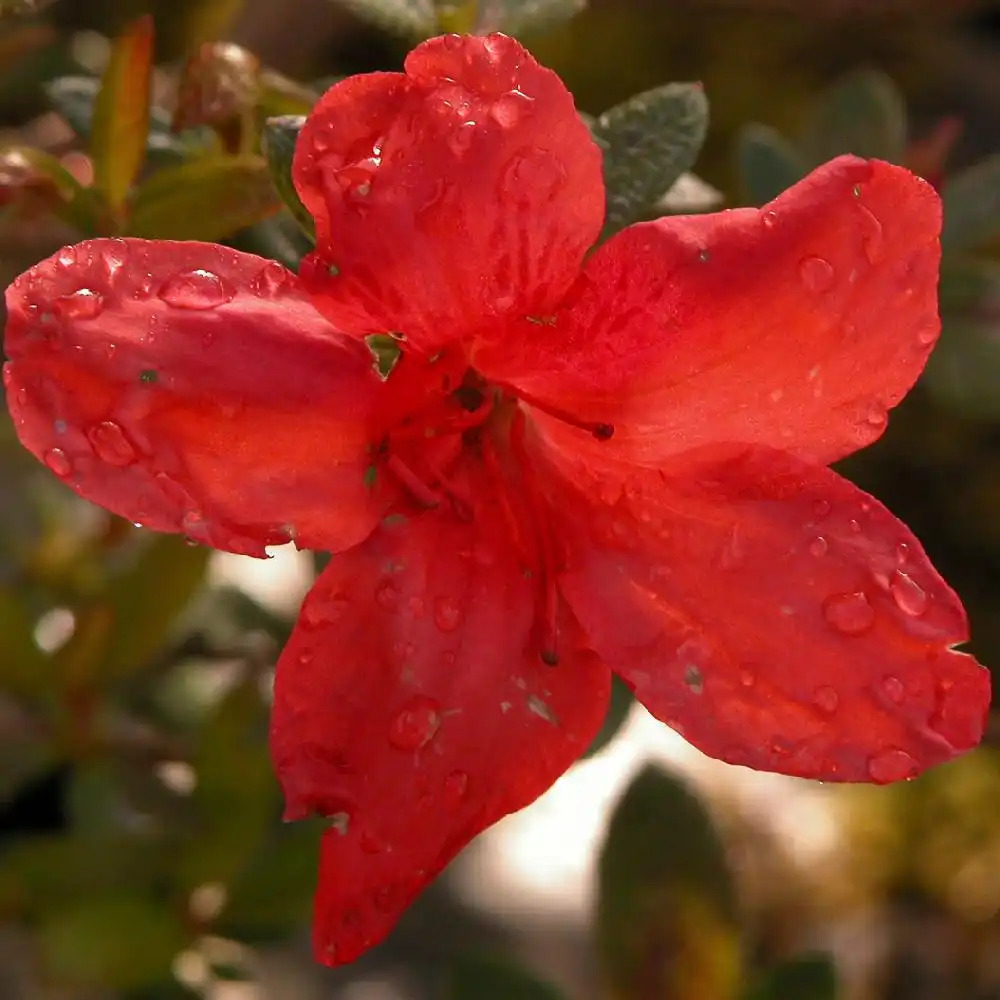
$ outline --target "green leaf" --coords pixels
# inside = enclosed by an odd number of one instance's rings
[[[805,176],[808,169],[801,155],[795,147],[771,127],[757,124],[750,124],[740,130],[737,142],[737,157],[742,189],[747,199],[751,204],[759,206],[768,203]]]
[[[836,966],[831,956],[817,953],[793,958],[771,969],[753,985],[746,995],[746,1000],[837,1000],[837,983]]]
[[[634,697],[631,690],[617,675],[613,675],[609,705],[604,723],[592,742],[580,759],[585,759],[604,749],[618,733],[627,718],[634,703]]]
[[[457,959],[452,968],[450,988],[448,994],[449,1000],[561,1000],[562,995],[556,987],[537,978],[533,974],[503,958],[483,955],[463,955]]]
[[[594,137],[604,149],[604,173],[607,192],[607,211],[604,233],[605,238],[646,215],[682,174],[692,167],[704,141],[708,124],[708,103],[701,85],[690,83],[672,83],[637,95],[601,115],[593,127]]]
[[[14,146],[0,150],[0,184],[16,198],[20,190],[44,197],[52,212],[85,235],[95,235],[99,220],[101,205],[94,193],[81,185],[55,156],[33,147]]]
[[[478,0],[478,3],[469,4],[476,10],[472,28],[478,34],[500,31],[512,35],[543,31],[570,20],[585,8],[587,0]],[[445,17],[444,27],[448,29]]]
[[[122,206],[143,164],[149,131],[154,29],[152,16],[146,15],[132,22],[113,43],[108,61],[94,105],[90,148],[95,174],[95,186],[104,193],[113,209]]]
[[[237,249],[275,260],[292,270],[297,271],[302,257],[313,249],[313,245],[288,211],[283,209],[277,214],[264,221],[237,233],[227,243]]]
[[[433,0],[336,0],[340,5],[358,17],[386,30],[404,36],[415,38],[425,38],[435,34],[437,27]]]
[[[597,938],[607,977],[616,997],[622,1000],[645,1000],[648,996],[676,1000],[729,1000],[737,995],[741,976],[739,928],[735,896],[722,845],[700,801],[677,779],[656,768],[648,766],[634,780],[615,809],[600,857]]]
[[[50,685],[52,669],[49,658],[38,648],[33,638],[34,624],[16,588],[3,585],[0,589],[0,691],[30,699],[44,692]]]
[[[132,562],[111,583],[105,599],[112,613],[113,628],[100,669],[103,676],[117,678],[128,676],[145,667],[162,646],[181,613],[188,605],[204,578],[205,569],[210,553],[207,548],[187,546],[177,535],[151,535]]]
[[[144,182],[135,193],[128,229],[129,235],[150,238],[184,240],[220,241],[274,214],[281,207],[272,185],[266,162],[262,157],[247,155],[231,157],[209,157],[161,170]]]
[[[854,154],[861,157],[882,159],[897,164],[904,162],[907,146],[907,116],[905,100],[894,82],[884,73],[874,70],[862,70],[847,75],[823,93],[816,105],[802,144],[814,163],[819,164],[843,154]]]
[[[951,177],[947,182],[942,193],[944,212],[943,230],[941,237],[942,248],[946,251],[962,250],[978,247],[1000,235],[1000,154],[989,158]]]
[[[265,123],[262,134],[262,149],[266,158],[272,182],[279,196],[311,241],[315,241],[315,227],[312,217],[299,198],[292,181],[291,170],[298,136],[306,120],[304,116],[287,115],[269,118]]]
[[[43,966],[48,976],[59,983],[83,987],[131,988],[169,978],[172,963],[177,953],[187,944],[188,936],[178,918],[163,903],[136,895],[116,894],[82,900],[44,914],[38,932],[39,949]]]

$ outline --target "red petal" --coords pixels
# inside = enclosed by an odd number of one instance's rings
[[[710,756],[760,769],[826,780],[883,782],[908,778],[979,743],[990,698],[989,674],[970,657],[950,648],[967,639],[967,623],[960,600],[940,578],[911,532],[879,504],[833,472],[766,449],[752,448],[687,468],[681,478],[637,470],[618,501],[599,507],[565,484],[559,502],[560,522],[568,533],[572,558],[560,587],[601,658],[623,676],[649,710]]]
[[[607,704],[610,673],[593,655],[573,646],[579,629],[563,628],[558,667],[543,665],[533,635],[535,585],[520,572],[510,543],[489,516],[461,524],[438,512],[408,522],[392,520],[357,549],[335,558],[307,597],[299,621],[278,665],[271,747],[287,799],[289,819],[317,812],[334,817],[334,827],[325,834],[316,912],[315,943],[318,959],[331,965],[347,962],[381,940],[411,901],[472,837],[507,813],[529,804],[575,761],[601,725]]]
[[[614,440],[597,444],[584,433],[546,421],[552,440],[574,450],[587,449],[598,460],[616,458],[655,467],[667,456],[709,443],[744,442],[776,447],[825,464],[874,441],[886,427],[887,410],[899,402],[921,372],[939,331],[937,308],[940,202],[932,187],[900,168],[845,156],[821,168],[760,211],[748,209],[634,225],[604,245],[588,263],[583,280],[551,324],[524,329],[493,356],[478,356],[478,368],[582,419],[615,424]]]
[[[179,531],[220,548],[262,555],[264,544],[287,541],[291,533],[303,546],[336,549],[356,543],[370,532],[379,515],[365,484],[370,417],[380,383],[362,346],[339,335],[313,308],[292,274],[276,263],[214,245],[130,240],[97,240],[66,248],[22,275],[7,291],[8,323],[5,337],[7,398],[21,442],[81,495],[129,519],[163,531]]]
[[[600,152],[575,111],[572,98],[555,74],[543,68],[515,41],[499,34],[486,37],[440,36],[417,47],[406,60],[406,73],[356,76],[335,85],[316,106],[300,136],[293,172],[299,195],[317,221],[318,250],[300,271],[319,307],[340,328],[362,334],[401,330],[420,350],[433,351],[457,339],[501,327],[506,317],[545,314],[555,307],[577,275],[582,258],[599,233],[604,210]]]

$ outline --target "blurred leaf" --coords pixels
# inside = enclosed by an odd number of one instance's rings
[[[297,140],[305,121],[303,116],[280,116],[266,120],[262,135],[262,145],[275,189],[305,233],[311,241],[315,241],[315,227],[312,217],[299,198],[292,181],[291,171]]]
[[[42,962],[46,972],[56,982],[72,985],[108,988],[129,988],[169,978],[173,958],[186,945],[188,936],[180,922],[162,903],[136,895],[116,894],[82,900],[44,914],[39,928],[38,937]]]
[[[823,93],[817,103],[802,143],[814,163],[818,164],[848,153],[867,158],[876,158],[899,164],[905,159],[907,146],[907,114],[905,100],[892,79],[882,72],[874,70],[862,70],[847,75]]]
[[[922,383],[942,405],[959,414],[985,420],[1000,420],[1000,264],[984,260],[964,260],[956,263],[946,263],[941,272],[940,288],[941,336],[928,361]]]
[[[689,83],[672,83],[637,95],[601,115],[593,127],[594,137],[604,149],[604,173],[607,191],[607,212],[604,231],[605,238],[644,216],[671,187],[683,173],[692,167],[702,146],[708,126],[708,103],[701,85]]]
[[[308,239],[300,226],[288,211],[284,210],[264,221],[237,233],[227,242],[235,248],[275,260],[296,272],[302,257],[313,249],[313,244]]]
[[[197,782],[191,801],[199,816],[199,826],[195,836],[186,844],[178,872],[180,886],[192,889],[204,883],[219,882],[227,885],[243,871],[260,848],[271,824],[279,815],[279,796],[267,749],[268,714],[257,685],[246,679],[230,691],[203,727],[194,761]]]
[[[727,1000],[737,995],[741,976],[739,930],[735,894],[720,841],[701,803],[681,782],[655,767],[647,767],[636,777],[615,809],[600,856],[597,936],[607,978],[620,1000]]]
[[[386,30],[414,38],[426,38],[436,33],[437,25],[433,0],[335,0],[340,5],[358,17]]]
[[[35,198],[40,206],[46,208],[85,235],[95,235],[99,222],[100,204],[91,191],[83,187],[55,156],[35,148],[17,146],[0,150],[0,207],[27,197]]]
[[[5,736],[0,742],[0,807],[14,800],[21,791],[32,782],[42,778],[55,764],[55,750],[45,731],[35,731],[25,723],[26,718],[15,705],[8,704],[0,695],[0,730]],[[4,686],[0,678],[0,690]]]
[[[941,240],[943,251],[953,251],[977,247],[1000,234],[1000,154],[989,158],[949,178],[943,192],[944,218]]]
[[[320,93],[312,88],[299,83],[273,71],[265,70],[261,74],[261,85],[257,106],[263,118],[286,116],[307,115],[319,98]]]
[[[797,956],[768,971],[747,993],[746,1000],[837,1000],[837,985],[836,966],[831,956],[820,954]]]
[[[248,155],[235,157],[211,157],[160,170],[141,185],[135,194],[128,230],[131,236],[163,239],[221,241],[239,230],[259,222],[278,211],[280,203],[274,191],[266,163],[262,157]]]
[[[562,993],[552,985],[537,978],[530,972],[513,964],[509,960],[490,956],[462,955],[455,962],[452,969],[450,988],[448,994],[449,1000],[561,1000]]]
[[[210,552],[207,548],[187,546],[178,536],[151,534],[135,558],[110,584],[106,599],[113,615],[114,627],[101,669],[105,677],[123,677],[142,669],[162,647],[168,634],[202,582]]]
[[[543,31],[570,20],[586,7],[586,0],[478,0],[476,16],[473,29],[480,34],[496,31],[501,31],[510,35]]]
[[[34,640],[34,624],[16,588],[3,585],[0,589],[0,690],[21,697],[30,699],[45,691],[53,674],[50,659],[39,649]]]
[[[326,823],[319,821],[282,825],[263,845],[239,875],[231,888],[228,902],[221,919],[220,932],[231,934],[241,940],[259,940],[271,938],[286,938],[296,929],[307,925],[311,914],[316,882],[316,871],[320,838]]]
[[[187,42],[188,49],[193,51],[200,44],[213,41],[226,36],[230,24],[245,4],[245,0],[195,0],[197,2],[186,4],[184,13],[179,12],[183,18],[183,36]]]
[[[0,0],[0,18],[15,17],[37,13],[51,4],[55,0]]]
[[[95,172],[95,186],[104,193],[113,209],[123,205],[129,191],[143,164],[149,134],[154,25],[151,15],[145,15],[130,24],[112,44],[109,58],[94,105],[90,150]]]
[[[737,151],[738,165],[742,187],[747,199],[752,205],[759,206],[768,203],[805,176],[807,168],[798,150],[772,127],[751,123],[741,129],[738,136]]]
[[[605,721],[589,747],[580,758],[585,759],[597,753],[606,747],[617,734],[628,716],[634,702],[634,697],[631,690],[617,675],[613,675],[610,701]]]

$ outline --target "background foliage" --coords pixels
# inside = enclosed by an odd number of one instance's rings
[[[424,896],[388,943],[348,970],[313,968],[307,946],[318,825],[284,826],[265,747],[271,671],[296,609],[241,583],[247,572],[177,538],[153,537],[76,499],[20,449],[7,419],[0,421],[0,989],[3,1000],[342,997],[358,1000],[443,996],[458,1000],[837,1000],[998,1000],[1000,990],[1000,727],[977,753],[900,788],[815,789],[783,778],[768,786],[791,817],[806,795],[819,796],[837,847],[805,858],[795,850],[795,826],[768,824],[732,791],[750,778],[727,768],[724,791],[698,768],[684,774],[649,765],[632,775],[606,829],[594,864],[595,912],[520,926],[466,902],[447,877]],[[904,163],[939,185],[947,206],[941,293],[945,335],[925,377],[891,422],[886,438],[843,468],[908,521],[969,605],[978,657],[1000,664],[1000,8],[987,0],[813,0],[687,0],[670,4],[616,0],[432,0],[159,0],[0,0],[0,276],[6,281],[64,243],[97,233],[218,240],[294,265],[310,244],[311,225],[287,180],[301,118],[332,79],[349,72],[395,67],[413,40],[443,30],[516,32],[565,77],[603,150],[610,197],[606,234],[642,216],[765,202],[823,160],[845,151]],[[632,702],[621,688],[593,753],[612,754]]]

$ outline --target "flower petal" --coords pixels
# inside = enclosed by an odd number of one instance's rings
[[[975,746],[981,738],[990,695],[989,674],[972,658],[951,648],[967,639],[966,615],[958,598],[940,578],[912,533],[881,506],[837,474],[767,449],[749,448],[691,463],[680,477],[638,470],[617,501],[601,505],[565,480],[557,497],[571,561],[559,585],[599,655],[631,685],[644,706],[708,755],[749,767],[826,780],[886,782],[906,778]]]
[[[826,464],[874,441],[886,427],[888,409],[900,401],[921,372],[940,330],[937,309],[940,201],[931,187],[906,171],[881,162],[842,157],[822,167],[767,206],[635,225],[602,246],[588,262],[583,279],[549,325],[526,327],[500,351],[480,354],[474,362],[482,371],[582,419],[616,425],[613,441],[596,443],[583,432],[546,420],[552,441],[590,452],[596,461],[614,458],[654,467],[669,455],[710,443],[747,442],[778,448]]]
[[[405,75],[384,73],[352,77],[334,86],[315,107],[300,136],[292,175],[301,198],[316,220],[318,249],[299,271],[320,309],[340,328],[360,334],[401,331],[418,350],[432,352],[455,340],[491,329],[496,334],[506,318],[551,312],[576,277],[584,255],[600,231],[604,210],[601,153],[574,109],[573,99],[555,74],[543,68],[514,39],[495,34],[487,37],[444,36],[423,43],[407,56]]]
[[[5,339],[7,399],[21,442],[79,494],[123,516],[160,531],[178,531],[222,549],[263,555],[263,546],[296,538],[301,545],[335,550],[361,541],[377,522],[378,512],[364,482],[372,411],[381,384],[362,345],[339,335],[313,308],[292,274],[274,262],[214,245],[133,240],[96,240],[63,249],[19,277],[7,291],[8,322]]]
[[[435,511],[408,522],[394,517],[354,551],[334,558],[305,601],[298,624],[278,664],[271,748],[287,799],[287,817],[295,819],[316,811],[334,819],[323,843],[320,882],[316,905],[315,945],[318,958],[331,966],[350,961],[389,932],[406,906],[472,837],[507,813],[531,803],[579,757],[601,725],[607,708],[610,673],[592,654],[572,645],[580,631],[569,623],[561,635],[561,662],[554,668],[541,662],[533,636],[534,584],[522,574],[494,513],[465,524]]]

